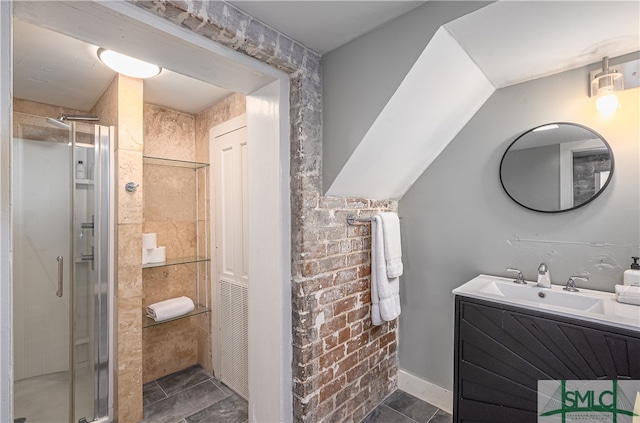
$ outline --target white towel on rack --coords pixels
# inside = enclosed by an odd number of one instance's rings
[[[640,305],[640,287],[636,286],[621,285],[617,284],[615,287],[616,298],[618,302],[637,305]]]
[[[195,307],[194,302],[188,297],[183,296],[158,302],[147,306],[147,316],[158,322],[178,317],[191,312]]]
[[[400,316],[399,277],[389,278],[387,274],[387,268],[385,256],[384,239],[384,234],[381,215],[377,214],[372,219],[371,274],[372,307],[371,311],[372,323],[375,325],[381,325],[385,321],[390,321]]]
[[[390,212],[382,212],[377,214],[381,217],[384,237],[384,250],[386,265],[386,270],[388,278],[391,279],[401,276],[403,274],[402,251],[401,246],[400,225],[399,218],[396,213]]]

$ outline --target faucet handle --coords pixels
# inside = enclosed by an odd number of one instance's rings
[[[515,283],[522,284],[526,284],[526,280],[525,282],[522,272],[518,269],[509,267],[505,269],[510,272],[517,272],[518,274],[516,278],[513,282]]]
[[[566,284],[566,286],[562,289],[564,290],[572,292],[579,292],[575,284],[575,280],[580,280],[586,282],[588,281],[588,277],[574,276],[570,276]]]

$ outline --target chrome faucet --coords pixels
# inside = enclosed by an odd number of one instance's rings
[[[548,267],[545,263],[541,263],[539,266],[538,270],[538,274],[537,285],[539,287],[547,288],[551,288],[550,271]]]
[[[522,273],[519,269],[509,267],[505,269],[510,272],[517,272],[517,276],[515,280],[512,282],[519,284],[527,284]]]
[[[563,289],[567,291],[574,292],[579,292],[579,291],[576,286],[575,281],[576,280],[580,280],[586,282],[588,281],[588,277],[572,276],[570,276],[567,282],[565,287]]]

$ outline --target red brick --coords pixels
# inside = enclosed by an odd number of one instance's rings
[[[377,340],[362,348],[358,351],[359,355],[359,361],[363,361],[373,354],[377,352],[379,349],[379,345]]]
[[[345,328],[339,332],[338,335],[338,343],[341,344],[345,343],[350,338],[351,334],[351,329],[349,328]]]
[[[302,263],[301,274],[304,277],[312,277],[318,274],[319,272],[319,262],[314,260],[312,261],[307,261]]]
[[[353,323],[357,321],[365,318],[369,316],[370,312],[370,309],[368,305],[364,305],[366,306],[361,306],[360,308],[350,311],[347,315],[347,322],[349,323]]]
[[[319,364],[320,370],[324,370],[332,366],[339,361],[344,358],[345,353],[343,348],[338,348],[326,353],[319,358]]]
[[[365,278],[354,280],[345,285],[345,291],[346,295],[350,295],[358,293],[364,292],[370,289],[369,279]]]
[[[356,238],[350,240],[351,247],[351,251],[355,252],[364,250],[363,245],[364,245],[363,240],[366,238]]]
[[[338,333],[334,333],[330,335],[329,335],[323,339],[323,347],[324,351],[329,351],[333,349],[339,345],[338,337]]]
[[[346,205],[345,198],[332,197],[328,197],[320,196],[319,201],[318,208],[337,209],[344,209]]]
[[[350,326],[351,337],[354,337],[358,335],[364,331],[363,328],[363,322],[361,321]]]
[[[358,253],[353,253],[348,255],[347,258],[347,265],[348,267],[360,265],[369,263],[370,261],[370,253],[368,252],[356,252]]]
[[[371,265],[369,264],[365,264],[358,267],[358,277],[365,277],[370,276],[371,272]]]
[[[344,313],[350,310],[354,309],[357,303],[357,299],[354,295],[350,297],[344,298],[334,303],[333,308],[333,315],[336,316],[340,314]]]
[[[320,404],[326,400],[331,397],[343,388],[347,377],[342,377],[337,379],[336,379],[331,382],[327,384],[322,388],[320,389],[319,398]]]
[[[332,272],[346,267],[346,258],[343,254],[338,256],[335,256],[322,259],[318,261],[318,272],[323,273]]]
[[[367,333],[363,333],[347,342],[347,354],[351,354],[351,353],[356,351],[367,345],[369,338],[368,334]]]
[[[359,363],[358,358],[358,353],[353,353],[349,355],[344,359],[338,362],[336,367],[335,376],[338,377],[346,372],[351,369]]]
[[[369,368],[373,368],[381,363],[387,356],[387,349],[385,348],[380,350],[371,356],[370,355],[369,362]]]
[[[361,198],[346,198],[346,208],[349,209],[366,209],[370,207],[370,201],[369,199]]]
[[[331,256],[335,255],[340,254],[341,250],[340,246],[342,241],[338,240],[334,241],[327,244],[326,249],[327,256]]]
[[[320,294],[319,301],[319,305],[325,305],[331,303],[340,299],[344,298],[345,294],[344,293],[344,287],[340,286],[336,286],[326,290]]]
[[[355,381],[364,375],[369,369],[369,364],[367,360],[361,362],[351,369],[347,371],[347,383],[351,383]]]
[[[384,348],[385,347],[392,342],[396,341],[396,333],[394,332],[390,332],[385,335],[383,335],[380,339],[380,348]]]
[[[354,226],[349,226],[347,229],[347,237],[349,238],[362,237],[369,236],[370,232],[369,225],[356,225]]]
[[[358,268],[353,268],[349,269],[336,271],[333,283],[335,285],[343,284],[347,282],[350,282],[358,278]]]
[[[316,241],[311,241],[303,244],[300,248],[300,258],[304,260],[315,259],[323,258],[327,256],[327,247],[324,243],[320,243]]]
[[[342,315],[334,317],[322,324],[320,328],[320,337],[323,338],[330,334],[341,330],[346,327],[346,315]]]
[[[395,353],[397,349],[397,342],[394,342],[388,345],[388,354],[391,355]]]
[[[371,294],[370,290],[368,290],[358,294],[358,296],[360,303],[365,304],[369,304],[372,302],[371,299]]]

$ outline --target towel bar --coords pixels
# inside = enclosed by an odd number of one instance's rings
[[[356,215],[350,214],[349,214],[346,219],[348,224],[350,225],[354,225],[358,222],[371,222],[373,218],[371,217],[366,217],[358,218],[354,216]]]
[[[373,221],[373,217],[364,217],[358,218],[354,216],[356,215],[350,214],[349,214],[346,219],[347,223],[350,225],[354,225],[359,222],[364,223]],[[399,217],[399,219],[404,219],[401,217]]]

